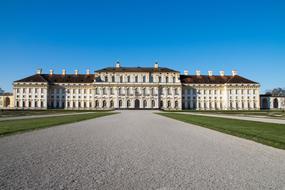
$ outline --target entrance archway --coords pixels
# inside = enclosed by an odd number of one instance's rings
[[[140,107],[140,102],[137,98],[135,101],[135,109],[139,109]]]
[[[264,109],[268,109],[269,107],[268,106],[268,102],[267,98],[264,98],[262,101],[262,108]]]
[[[275,109],[278,108],[278,99],[276,97],[273,102],[273,106]]]

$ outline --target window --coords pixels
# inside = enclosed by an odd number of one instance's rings
[[[160,104],[160,108],[163,108],[163,101],[161,99]]]
[[[129,84],[130,80],[130,76],[127,76],[127,81]]]
[[[123,76],[120,76],[120,83],[124,82],[123,81]]]
[[[95,102],[95,107],[96,109],[99,105],[99,103],[97,99]]]
[[[108,76],[105,76],[105,82],[108,82]]]
[[[167,76],[166,78],[166,83],[170,82],[169,81],[169,78]]]
[[[113,108],[114,107],[114,103],[112,99],[110,102],[110,107]]]
[[[122,106],[122,100],[119,100],[119,108],[123,107]]]
[[[143,79],[144,84],[146,81],[146,76],[144,74]]]
[[[173,77],[173,83],[175,83],[176,79],[176,77]]]
[[[135,83],[139,82],[138,81],[138,76],[135,76]]]
[[[154,76],[150,75],[149,82],[153,82],[153,77]]]
[[[152,100],[152,108],[156,107],[155,106],[155,102],[156,101]]]
[[[130,106],[130,100],[128,100],[127,103],[127,108],[131,107]]]
[[[103,100],[103,108],[107,107],[106,106],[106,102],[107,101]]]
[[[144,95],[146,94],[145,91],[146,91],[144,87],[142,90],[142,95],[146,96]]]
[[[175,108],[178,108],[178,101],[175,101]]]
[[[115,82],[115,76],[112,76],[112,82]]]
[[[146,108],[147,106],[147,101],[145,99],[143,102],[143,107]]]
[[[158,78],[158,82],[161,83],[161,77],[159,76]]]
[[[169,100],[167,103],[167,108],[170,108],[171,106],[171,102]]]

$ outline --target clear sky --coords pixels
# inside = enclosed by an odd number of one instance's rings
[[[216,75],[219,70],[225,70],[229,75],[232,69],[237,69],[240,75],[247,77],[261,83],[262,91],[276,87],[285,87],[285,0],[194,0],[183,1],[175,0],[110,0],[90,1],[36,0],[32,1],[28,0],[1,0],[0,5],[0,87],[7,91],[11,91],[13,81],[33,74],[37,68],[42,68],[46,74],[51,68],[60,74],[62,69],[67,69],[67,73],[73,73],[76,68],[82,73],[88,68],[94,70],[108,66],[113,66],[116,60],[120,60],[122,66],[153,66],[155,61],[159,61],[160,66],[169,67],[182,72],[187,68],[192,75],[198,69],[205,74],[212,69]]]

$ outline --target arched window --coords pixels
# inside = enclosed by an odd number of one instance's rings
[[[138,76],[135,76],[135,83],[138,83]]]
[[[153,82],[153,77],[154,76],[150,75],[149,80],[149,82]]]
[[[163,101],[161,99],[160,104],[160,108],[163,108]]]
[[[113,108],[114,107],[114,103],[112,99],[110,102],[110,107]]]
[[[171,93],[170,88],[167,88],[167,95],[171,95]]]
[[[147,101],[145,99],[143,102],[143,107],[146,108],[147,106]]]
[[[167,103],[167,108],[170,108],[171,106],[171,102],[169,100]]]
[[[278,103],[279,105],[278,100],[276,97],[273,102],[273,108],[277,109],[278,107]]]
[[[175,108],[178,108],[178,101],[175,101]]]
[[[96,109],[99,105],[99,103],[97,99],[95,102],[95,107]]]
[[[158,82],[161,83],[161,76],[158,77]]]
[[[156,107],[155,106],[155,102],[156,101],[152,100],[152,108]]]
[[[129,84],[130,80],[130,76],[127,76],[127,81]]]
[[[131,106],[130,101],[131,100],[127,100],[127,108],[129,108]]]
[[[122,100],[119,100],[119,108],[123,107],[122,106]]]
[[[103,100],[103,108],[107,107],[106,106],[106,102],[107,101]]]

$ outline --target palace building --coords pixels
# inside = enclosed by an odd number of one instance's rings
[[[74,74],[68,74],[63,69],[61,74],[55,74],[52,69],[48,74],[43,74],[41,69],[37,70],[36,74],[16,81],[13,84],[14,105],[16,109],[84,109],[88,110],[99,109],[154,109],[177,110],[185,109],[200,110],[256,110],[260,108],[259,103],[259,91],[260,85],[255,82],[238,75],[236,71],[232,71],[232,75],[226,75],[222,70],[219,75],[213,75],[211,70],[207,75],[201,75],[200,71],[196,71],[196,75],[189,75],[187,70],[182,74],[169,68],[159,67],[158,63],[155,63],[154,67],[122,67],[118,61],[114,67],[109,67],[98,70],[92,75],[88,69],[85,74],[79,74],[77,69]]]

